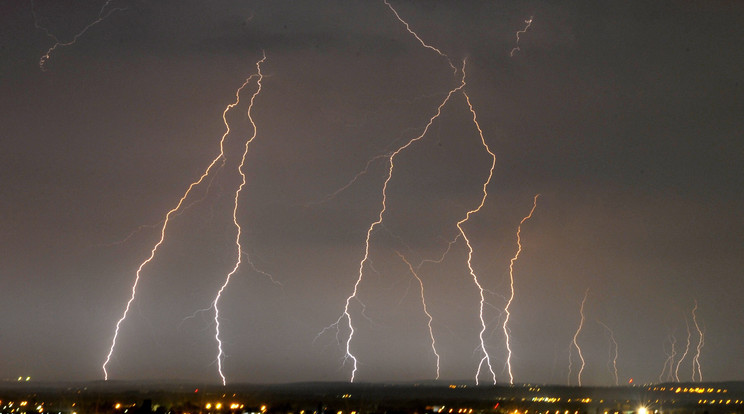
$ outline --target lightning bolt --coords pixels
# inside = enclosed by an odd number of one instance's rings
[[[486,325],[483,314],[485,302],[484,289],[480,283],[472,265],[473,248],[462,226],[465,223],[469,220],[472,215],[480,211],[484,205],[488,195],[487,188],[492,178],[496,162],[496,156],[490,149],[485,140],[483,132],[477,120],[477,115],[474,109],[467,93],[463,92],[470,111],[473,117],[473,122],[478,131],[481,143],[492,159],[488,175],[482,186],[482,197],[479,205],[475,208],[467,212],[465,217],[457,223],[457,227],[466,243],[468,249],[467,264],[470,274],[479,291],[480,299],[479,317],[481,324],[481,330],[479,334],[480,346],[484,354],[475,376],[476,384],[478,386],[480,371],[484,361],[486,362],[494,383],[496,383],[496,376],[491,364],[490,357],[485,345],[484,334],[486,330]],[[465,66],[463,63],[463,83],[465,78]]]
[[[513,376],[511,366],[511,362],[512,351],[510,345],[510,339],[508,325],[510,314],[509,310],[510,306],[513,301],[515,293],[514,288],[514,284],[513,267],[520,254],[522,249],[521,240],[521,225],[530,218],[535,210],[539,194],[534,196],[533,205],[528,215],[521,220],[518,226],[516,235],[518,248],[517,251],[510,261],[509,267],[510,295],[505,307],[504,308],[504,312],[506,315],[502,326],[505,337],[507,353],[507,357],[506,364],[510,380],[510,384],[513,384]]]
[[[521,50],[519,46],[520,36],[520,34],[522,34],[526,32],[531,25],[533,21],[533,16],[531,16],[531,17],[523,22],[527,25],[521,30],[516,32],[516,40],[515,47],[511,50],[510,55],[510,57],[513,57],[516,52]]]
[[[141,278],[142,271],[146,265],[153,260],[160,246],[164,243],[165,239],[166,230],[171,219],[182,207],[185,201],[189,196],[194,188],[200,185],[210,174],[215,165],[221,160],[224,162],[224,145],[226,138],[230,132],[230,127],[226,117],[228,111],[236,106],[240,103],[240,93],[256,75],[255,74],[248,77],[242,85],[235,91],[236,101],[227,105],[222,114],[223,121],[226,129],[219,142],[219,153],[210,163],[198,179],[190,184],[177,203],[178,204],[166,213],[163,223],[160,229],[160,237],[156,244],[152,247],[149,257],[141,263],[137,269],[134,282],[131,289],[131,295],[126,304],[123,314],[116,324],[115,329],[110,348],[102,367],[104,375],[104,379],[108,381],[108,374],[107,367],[111,359],[114,352],[121,325],[126,318],[137,293],[137,287]]]
[[[618,344],[615,338],[614,333],[606,324],[598,320],[597,322],[605,328],[609,335],[610,345],[608,359],[608,368],[610,367],[610,363],[613,365],[611,370],[614,374],[615,386],[619,386],[619,381],[617,365],[618,353]]]
[[[664,349],[667,356],[661,373],[659,377],[659,381],[662,382],[668,365],[669,371],[667,377],[667,381],[673,380],[672,371],[673,363],[676,356],[676,337],[670,333],[667,338],[671,345],[671,349],[670,353],[666,353],[666,348],[664,345]]]
[[[689,323],[686,317],[684,319],[687,332],[687,338],[685,350],[675,366],[674,376],[677,382],[680,381],[678,373],[681,364],[686,357],[689,351],[691,343],[691,333]]]
[[[414,269],[411,263],[401,253],[396,251],[397,254],[409,268],[409,270],[419,283],[420,289],[420,293],[423,310],[428,319],[427,325],[428,325],[429,334],[431,341],[431,348],[436,358],[436,379],[440,379],[440,356],[437,351],[432,325],[433,319],[432,315],[428,311],[425,298],[423,281]]]
[[[460,85],[450,91],[438,107],[435,114],[429,120],[421,134],[416,137],[411,139],[406,143],[390,154],[388,161],[388,171],[382,187],[382,194],[381,209],[379,210],[377,220],[370,224],[366,234],[364,256],[360,262],[358,276],[353,288],[352,294],[347,297],[342,315],[330,326],[323,329],[320,334],[334,326],[338,328],[341,322],[346,320],[348,325],[349,335],[346,341],[345,352],[345,360],[351,360],[353,367],[350,380],[353,383],[358,369],[358,360],[351,350],[351,343],[355,332],[350,311],[351,302],[355,301],[359,302],[358,296],[358,290],[363,278],[365,266],[369,260],[370,241],[371,235],[377,226],[381,225],[384,214],[387,208],[387,191],[388,185],[392,177],[395,165],[395,157],[399,154],[424,137],[433,123],[440,115],[442,110],[453,94],[461,90],[465,85],[465,61],[463,61],[463,74]]]
[[[576,348],[579,357],[581,361],[581,367],[578,373],[578,386],[582,386],[581,377],[583,370],[585,366],[585,361],[581,349],[578,344],[577,339],[583,327],[585,319],[584,310],[585,303],[588,297],[589,289],[587,289],[581,303],[580,310],[580,322],[578,327],[573,337],[571,345]],[[570,384],[570,379],[572,362],[571,359],[571,354],[569,351],[569,386]]]
[[[393,13],[398,20],[403,24],[408,32],[417,39],[422,46],[435,52],[446,59],[454,74],[457,74],[457,69],[447,55],[437,48],[428,44],[422,40],[420,36],[411,29],[409,24],[403,19],[401,18],[399,14],[388,1],[389,0],[384,0],[384,2],[389,8]]]
[[[50,38],[55,42],[39,60],[39,66],[42,71],[46,71],[45,64],[51,57],[51,53],[55,51],[57,48],[70,46],[76,43],[79,38],[91,28],[104,20],[117,11],[127,10],[124,8],[112,8],[106,11],[109,5],[113,0],[107,0],[102,6],[99,11],[98,16],[95,20],[88,24],[69,41],[65,42],[60,41],[57,37],[46,28],[40,25],[34,8],[33,0],[31,0],[31,9],[34,19],[34,24],[36,28],[43,31]]]
[[[697,378],[699,382],[703,380],[699,359],[704,342],[704,333],[701,329],[697,320],[696,312],[698,308],[697,299],[694,302],[694,307],[691,311],[694,325],[698,333],[699,339],[696,349],[696,353],[693,359],[693,370],[692,379],[694,382],[696,377],[695,375],[697,370]]]
[[[214,310],[215,332],[215,339],[218,345],[217,363],[219,375],[221,378],[223,386],[226,385],[226,378],[223,372],[223,364],[225,356],[223,348],[223,344],[220,338],[219,301],[231,278],[238,270],[242,261],[243,254],[240,242],[240,238],[242,230],[237,218],[237,213],[239,205],[239,197],[242,190],[246,183],[246,176],[243,169],[250,145],[257,135],[257,127],[251,113],[254,105],[255,99],[261,92],[263,76],[261,70],[261,64],[266,61],[266,56],[264,52],[262,59],[256,63],[257,77],[257,88],[251,97],[247,112],[247,116],[253,128],[253,135],[246,141],[240,163],[238,167],[238,171],[241,177],[241,182],[235,193],[233,208],[233,223],[236,229],[236,234],[235,243],[237,251],[237,257],[236,262],[232,270],[226,275],[224,283],[220,288],[213,302],[212,306]]]

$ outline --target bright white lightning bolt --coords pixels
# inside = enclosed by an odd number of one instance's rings
[[[513,301],[515,293],[514,288],[514,284],[513,267],[520,254],[522,249],[521,240],[521,225],[530,218],[534,212],[539,194],[534,196],[533,205],[528,215],[521,220],[518,226],[516,235],[518,248],[514,256],[510,261],[509,267],[510,287],[510,295],[505,307],[504,308],[504,312],[506,315],[502,326],[505,337],[507,353],[507,357],[506,364],[510,380],[510,384],[513,384],[513,376],[511,366],[511,361],[512,351],[510,345],[510,339],[508,325],[510,314],[509,310],[510,306]]]
[[[168,211],[163,222],[160,232],[160,237],[157,243],[153,247],[148,258],[140,264],[137,269],[134,282],[131,289],[131,295],[126,304],[125,309],[121,317],[117,322],[115,326],[115,330],[110,348],[102,367],[104,374],[104,379],[108,381],[108,374],[107,367],[112,357],[115,347],[121,325],[126,318],[132,304],[136,297],[137,287],[140,280],[142,271],[145,266],[153,260],[159,247],[163,244],[167,227],[171,218],[180,210],[193,189],[201,184],[220,160],[224,160],[224,145],[226,138],[230,132],[229,124],[226,118],[228,111],[236,106],[240,103],[240,92],[256,75],[254,74],[247,78],[243,84],[237,89],[235,94],[236,98],[235,102],[227,105],[223,112],[222,116],[226,130],[222,136],[219,145],[220,149],[219,153],[210,163],[199,178],[195,181],[191,183],[179,200],[175,207]]]
[[[438,54],[446,59],[449,65],[452,69],[454,74],[458,73],[457,72],[457,68],[453,64],[449,57],[436,47],[430,45],[425,42],[411,29],[409,24],[404,20],[400,16],[398,13],[388,1],[389,0],[384,0],[384,2],[390,9],[394,14],[397,19],[404,25],[407,31],[417,39],[422,46],[429,49],[434,51]]]
[[[525,20],[526,26],[521,30],[516,32],[516,46],[512,49],[510,53],[510,57],[513,57],[516,52],[521,50],[519,46],[520,36],[520,34],[522,34],[526,32],[531,25],[533,20],[533,19],[532,15],[528,20]]]
[[[484,289],[480,283],[472,265],[473,248],[462,226],[465,223],[469,220],[472,215],[480,211],[484,205],[488,195],[487,188],[492,178],[496,162],[496,156],[490,149],[486,142],[481,128],[477,120],[477,115],[473,107],[467,94],[463,92],[470,111],[473,117],[473,122],[477,129],[483,146],[492,158],[488,176],[482,186],[482,197],[479,205],[475,208],[467,212],[465,217],[457,223],[457,227],[466,243],[468,249],[467,262],[467,266],[475,284],[479,290],[480,300],[479,317],[481,324],[481,330],[479,334],[480,344],[483,353],[483,357],[476,373],[475,380],[478,386],[480,371],[484,361],[486,362],[494,383],[496,383],[496,375],[492,367],[490,357],[485,345],[484,334],[486,330],[486,323],[483,316],[485,302]],[[463,83],[465,78],[465,66],[463,63]]]
[[[578,386],[582,386],[581,377],[583,370],[585,366],[585,361],[581,349],[578,344],[577,339],[582,329],[585,320],[584,309],[585,303],[588,297],[589,289],[586,290],[580,308],[580,322],[578,327],[573,337],[571,345],[576,348],[578,354],[581,361],[581,367],[578,373]],[[569,384],[570,386],[571,364],[571,355],[569,351]]]
[[[431,348],[436,358],[436,379],[438,380],[440,376],[440,356],[436,349],[436,344],[432,326],[433,318],[428,311],[425,298],[423,282],[411,264],[401,253],[396,251],[397,255],[404,261],[409,268],[409,270],[419,283],[420,289],[420,293],[423,310],[428,319],[427,323],[431,342]]]
[[[608,368],[610,367],[610,363],[613,365],[611,370],[614,374],[615,386],[619,386],[619,381],[617,365],[618,353],[618,344],[615,338],[614,333],[606,324],[598,320],[597,322],[605,328],[609,335],[610,345],[608,359]]]
[[[218,350],[217,361],[218,371],[222,381],[223,386],[226,385],[226,378],[223,372],[223,362],[225,355],[223,349],[223,344],[220,338],[219,303],[222,294],[229,284],[231,276],[235,274],[240,266],[243,254],[240,239],[242,229],[238,222],[237,216],[237,212],[239,205],[239,197],[242,190],[246,183],[246,176],[243,169],[250,145],[257,135],[257,128],[251,114],[256,96],[261,92],[262,86],[261,82],[263,78],[261,71],[261,64],[266,61],[266,56],[264,52],[262,59],[256,63],[257,73],[257,88],[251,97],[247,112],[247,116],[253,128],[253,135],[246,141],[240,163],[238,167],[238,171],[241,177],[241,182],[235,193],[233,209],[233,223],[237,229],[235,241],[237,252],[237,257],[236,262],[232,270],[228,273],[213,302],[212,306],[214,310],[215,332],[215,339],[218,344]]]
[[[40,25],[35,12],[32,0],[31,3],[32,12],[34,19],[34,24],[36,28],[45,32],[45,34],[55,42],[40,59],[39,66],[42,71],[46,71],[45,64],[51,57],[51,53],[59,47],[65,47],[70,46],[77,42],[78,39],[91,28],[104,20],[116,11],[120,11],[127,10],[124,8],[113,8],[107,11],[106,10],[109,5],[113,0],[107,0],[102,6],[99,11],[98,17],[93,21],[87,25],[68,42],[62,42],[46,28]]]
[[[695,381],[697,371],[697,380],[702,381],[703,379],[699,359],[704,342],[704,333],[701,329],[697,320],[696,312],[698,308],[697,300],[695,300],[695,304],[692,313],[693,322],[696,329],[698,333],[699,339],[696,349],[696,353],[693,359],[693,369],[692,380]]]
[[[689,323],[685,316],[685,324],[687,332],[687,340],[685,349],[682,355],[678,361],[675,367],[674,374],[675,379],[678,383],[680,381],[678,373],[681,364],[686,357],[689,352],[690,347],[691,343],[691,333]]]
[[[387,208],[387,188],[393,174],[395,157],[400,153],[424,137],[435,120],[440,116],[442,109],[446,104],[454,93],[461,90],[465,85],[465,71],[464,73],[465,62],[463,62],[463,74],[460,85],[450,91],[438,107],[435,115],[430,118],[422,133],[391,153],[388,159],[388,172],[382,187],[382,195],[381,208],[378,214],[378,218],[369,227],[366,234],[364,256],[360,262],[358,276],[353,288],[352,294],[347,297],[342,315],[330,326],[323,329],[319,335],[332,327],[338,328],[340,323],[345,319],[348,323],[349,335],[346,341],[345,352],[346,350],[345,359],[351,359],[353,366],[350,381],[354,381],[358,367],[358,360],[351,351],[351,343],[355,332],[350,311],[350,307],[352,300],[359,302],[357,295],[359,286],[363,279],[364,269],[369,260],[370,238],[376,227],[382,223],[384,214]]]

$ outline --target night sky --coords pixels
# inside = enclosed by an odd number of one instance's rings
[[[66,43],[97,17],[103,2],[8,1],[0,9],[0,379],[30,376],[35,380],[102,380],[102,366],[138,269],[158,240],[163,217],[218,153],[225,109],[264,53],[262,89],[252,110],[257,135],[249,148],[238,214],[245,260],[219,301],[227,382],[348,381],[353,367],[344,358],[347,326],[316,335],[341,317],[364,257],[367,228],[378,218],[390,153],[421,133],[449,91],[460,83],[445,58],[419,44],[382,1],[234,1],[113,0],[108,8],[122,8],[85,32],[74,45],[55,49],[41,71],[38,60],[55,43],[35,22]],[[486,344],[499,382],[508,382],[503,312],[509,295],[509,262],[517,250],[516,228],[540,193],[533,217],[521,226],[522,253],[514,266],[514,300],[509,310],[514,381],[576,385],[579,363],[575,349],[569,378],[569,347],[580,322],[580,306],[586,290],[585,321],[577,340],[585,359],[583,384],[612,385],[610,327],[617,342],[619,383],[659,381],[674,339],[679,380],[690,381],[697,337],[691,313],[697,300],[697,320],[706,338],[699,358],[703,380],[744,380],[744,26],[744,3],[735,1],[391,1],[397,11],[426,42],[442,50],[457,67],[467,58],[466,91],[496,162],[484,207],[462,225],[473,247],[472,265],[485,291]],[[383,223],[374,229],[357,298],[349,307],[356,329],[351,348],[359,363],[356,381],[433,380],[436,369],[418,285],[398,252],[415,265],[440,258],[459,232],[455,224],[479,204],[492,159],[483,147],[463,93],[456,92],[423,138],[396,156]],[[225,163],[196,188],[167,228],[165,241],[146,267],[108,368],[111,379],[186,379],[218,383],[214,314],[209,308],[237,257],[232,211],[243,144],[254,132],[246,114],[256,79],[242,91],[240,104],[226,114],[231,130],[225,141]],[[479,363],[479,293],[467,268],[468,248],[460,236],[440,263],[426,262],[420,268],[444,380],[473,380]],[[512,58],[517,33],[531,15],[535,17]],[[680,362],[690,324],[691,352]]]

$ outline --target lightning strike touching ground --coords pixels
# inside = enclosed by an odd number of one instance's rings
[[[447,55],[437,48],[428,44],[421,39],[418,34],[413,31],[410,26],[406,21],[402,19],[398,13],[388,1],[389,0],[384,0],[384,2],[390,9],[394,14],[397,19],[405,26],[406,30],[418,40],[422,46],[429,49],[434,51],[446,59],[449,65],[452,69],[454,74],[457,74],[457,69]]]
[[[682,355],[678,361],[675,367],[674,374],[675,379],[678,383],[680,381],[678,372],[681,364],[684,360],[689,352],[691,343],[691,333],[689,323],[686,317],[684,319],[687,332],[687,337],[685,349]]]
[[[478,385],[480,372],[483,362],[486,362],[494,383],[496,385],[496,375],[492,367],[490,357],[485,345],[484,334],[486,330],[486,323],[483,316],[485,302],[484,289],[480,283],[472,265],[473,248],[462,226],[465,223],[470,219],[471,215],[480,211],[484,204],[488,195],[487,188],[492,178],[496,162],[496,156],[490,149],[486,142],[481,128],[477,120],[477,115],[467,94],[463,92],[473,117],[473,122],[477,129],[483,146],[490,156],[492,160],[488,175],[486,179],[483,183],[482,190],[483,195],[479,204],[477,207],[467,212],[465,217],[457,223],[457,227],[466,243],[468,249],[467,262],[467,266],[475,284],[479,290],[480,300],[479,317],[481,324],[481,330],[479,334],[480,346],[484,354],[475,376],[476,385]],[[463,85],[465,78],[465,66],[463,63]]]
[[[585,366],[585,361],[581,349],[578,344],[577,339],[583,327],[584,321],[585,321],[584,308],[588,296],[589,290],[588,288],[586,291],[580,307],[580,323],[578,328],[573,337],[572,344],[576,349],[579,357],[581,361],[581,367],[579,370],[577,378],[578,386],[582,386],[581,377],[583,370]],[[569,353],[569,377],[571,370],[571,358]]]
[[[364,254],[359,266],[358,277],[353,287],[353,291],[347,298],[345,302],[344,310],[341,315],[334,323],[324,329],[317,335],[321,335],[326,331],[334,327],[338,330],[340,323],[345,320],[347,321],[349,332],[345,347],[345,356],[344,361],[351,359],[353,368],[349,382],[354,382],[358,368],[358,360],[351,350],[351,344],[355,332],[350,311],[351,302],[354,301],[361,303],[358,298],[358,290],[364,275],[364,269],[369,260],[370,240],[372,234],[377,226],[382,224],[384,214],[387,208],[387,191],[388,185],[392,177],[395,166],[395,157],[426,135],[434,121],[440,116],[443,108],[447,103],[453,94],[461,90],[465,85],[465,61],[463,61],[462,77],[460,85],[449,91],[445,98],[438,107],[435,114],[429,120],[421,134],[411,139],[406,143],[390,154],[388,161],[388,171],[382,187],[382,193],[381,208],[378,213],[378,217],[375,221],[371,223],[366,233]]]
[[[608,367],[614,375],[615,386],[619,386],[619,379],[617,366],[618,352],[618,344],[615,338],[614,333],[606,324],[598,320],[597,322],[605,328],[609,335],[610,345],[609,350],[608,361],[607,365]],[[610,364],[613,366],[610,368]]]
[[[45,32],[45,34],[55,42],[39,60],[39,66],[42,71],[46,71],[45,64],[51,57],[51,53],[60,47],[66,47],[75,44],[79,38],[91,28],[104,20],[117,11],[127,10],[124,8],[112,8],[107,11],[108,6],[114,0],[107,0],[101,7],[97,18],[87,25],[68,42],[62,42],[52,33],[45,27],[41,26],[37,18],[34,8],[33,0],[31,0],[31,7],[34,20],[34,24],[36,28]]]
[[[160,231],[160,238],[151,250],[149,257],[139,265],[136,272],[134,282],[131,289],[131,295],[126,304],[123,314],[116,324],[115,329],[110,348],[102,367],[104,374],[104,379],[108,381],[108,374],[107,367],[111,359],[114,352],[121,325],[126,318],[137,293],[137,287],[140,280],[142,271],[145,266],[153,260],[159,247],[164,243],[166,230],[171,218],[176,215],[181,210],[184,203],[191,193],[193,189],[201,184],[210,174],[216,164],[221,160],[224,162],[224,145],[226,138],[230,132],[229,124],[226,118],[228,111],[236,106],[240,103],[240,93],[256,75],[254,74],[247,78],[243,84],[235,92],[236,99],[234,103],[227,105],[223,112],[222,117],[226,129],[220,140],[219,147],[219,153],[210,163],[198,179],[190,184],[179,200],[175,207],[167,212]]]
[[[225,356],[223,348],[223,344],[220,338],[219,303],[222,294],[229,284],[231,276],[235,274],[238,270],[242,261],[243,254],[240,239],[242,229],[238,222],[237,215],[239,204],[239,197],[242,190],[246,183],[246,176],[243,169],[250,145],[257,135],[257,128],[254,120],[251,114],[256,97],[260,94],[262,87],[261,82],[263,78],[261,70],[261,64],[266,61],[266,56],[264,52],[262,59],[256,63],[257,88],[251,97],[247,112],[247,116],[253,128],[253,135],[246,141],[240,163],[238,167],[238,171],[241,177],[241,182],[235,193],[233,209],[233,223],[236,229],[236,234],[235,243],[237,251],[237,259],[232,271],[228,273],[213,302],[215,327],[215,339],[218,345],[218,352],[217,359],[218,373],[221,378],[223,386],[226,385],[226,378],[223,371],[223,363]]]
[[[666,346],[664,346],[664,350],[667,357],[664,364],[662,371],[659,377],[659,381],[663,382],[665,379],[664,375],[666,371],[668,366],[668,373],[665,381],[673,381],[673,371],[674,361],[676,357],[676,337],[670,333],[667,338],[667,339],[671,345],[671,349],[669,353],[666,352]]]
[[[521,240],[521,225],[531,217],[536,207],[536,205],[539,194],[534,196],[533,205],[528,215],[521,220],[518,226],[516,235],[518,249],[514,256],[510,261],[509,267],[510,295],[504,310],[505,316],[503,324],[503,330],[505,337],[507,356],[506,364],[510,380],[510,384],[513,384],[513,375],[511,367],[511,361],[512,351],[510,347],[510,339],[508,325],[510,315],[509,308],[514,298],[514,284],[513,267],[520,254],[522,249]]]
[[[436,358],[436,379],[440,379],[440,356],[436,349],[436,344],[432,327],[433,317],[428,311],[425,298],[423,281],[414,269],[410,262],[399,252],[396,251],[397,254],[404,262],[408,266],[411,273],[417,280],[419,282],[421,299],[423,310],[428,319],[427,323],[431,342],[431,348]]]
[[[510,55],[510,57],[513,57],[516,52],[521,50],[519,46],[520,36],[520,34],[522,34],[526,32],[531,25],[533,21],[533,17],[532,16],[527,20],[525,20],[526,26],[521,30],[516,32],[516,40],[515,47],[511,50]]]
[[[699,338],[698,343],[696,347],[696,353],[693,359],[693,368],[692,381],[695,381],[696,375],[697,372],[697,381],[703,381],[701,366],[699,360],[702,348],[704,344],[704,333],[701,329],[697,320],[696,312],[699,306],[696,299],[694,303],[694,307],[691,311],[694,325],[698,333]]]

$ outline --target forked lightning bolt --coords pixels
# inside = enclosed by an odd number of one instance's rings
[[[673,381],[673,367],[674,361],[676,357],[676,337],[670,333],[667,338],[667,339],[671,345],[671,349],[669,353],[666,353],[666,346],[663,347],[667,356],[661,373],[659,377],[660,382],[664,381],[664,373],[667,372],[667,366],[669,369],[666,379],[668,381]]]
[[[423,281],[417,273],[410,262],[399,252],[396,251],[397,254],[404,262],[408,266],[411,273],[418,281],[420,288],[420,293],[423,310],[428,320],[427,324],[431,341],[431,348],[436,358],[436,379],[438,380],[440,376],[440,356],[436,348],[436,342],[434,337],[432,325],[433,319],[432,315],[428,311],[425,298]]]
[[[606,324],[600,321],[596,321],[605,328],[609,335],[610,345],[608,359],[608,368],[612,365],[611,370],[614,374],[615,387],[619,385],[619,381],[617,365],[618,353],[618,344],[615,338],[614,333]]]
[[[583,371],[585,367],[585,361],[581,349],[578,344],[577,340],[580,333],[583,327],[585,319],[584,311],[584,307],[589,293],[589,289],[586,290],[580,308],[580,322],[578,327],[573,337],[571,345],[576,348],[579,358],[581,361],[581,366],[578,373],[578,386],[582,386],[581,377]],[[569,386],[570,384],[570,379],[572,362],[571,359],[571,354],[569,351]]]
[[[177,203],[178,204],[166,213],[163,223],[160,229],[160,237],[156,244],[152,247],[149,257],[141,263],[137,269],[134,282],[131,289],[131,295],[126,304],[123,314],[116,324],[114,333],[109,351],[102,366],[104,374],[104,379],[108,381],[108,374],[107,367],[111,359],[114,352],[121,325],[126,318],[137,293],[137,287],[141,278],[141,274],[144,267],[154,259],[157,251],[165,240],[166,230],[171,219],[181,208],[193,189],[201,184],[220,160],[224,160],[224,145],[226,138],[230,132],[229,124],[226,118],[228,111],[236,106],[240,103],[240,93],[256,75],[254,74],[247,78],[243,84],[237,89],[235,94],[236,98],[235,102],[227,105],[223,112],[222,117],[226,129],[219,142],[219,153],[210,163],[198,179],[190,184]]]
[[[446,59],[449,65],[452,69],[455,74],[457,73],[457,69],[452,62],[449,57],[436,47],[430,45],[423,41],[420,36],[411,29],[409,24],[403,19],[402,19],[398,13],[388,1],[389,0],[384,0],[384,2],[390,9],[394,14],[397,19],[403,24],[408,32],[418,40],[420,44],[426,48],[434,51]]]
[[[468,249],[467,262],[467,267],[472,278],[479,291],[480,300],[479,309],[479,317],[481,324],[481,330],[479,334],[480,346],[483,353],[483,357],[479,363],[475,378],[476,385],[478,385],[481,368],[485,362],[489,370],[494,384],[496,384],[496,375],[493,369],[488,351],[485,345],[484,335],[487,328],[484,316],[484,310],[485,302],[484,289],[480,283],[472,265],[473,248],[462,226],[469,220],[472,215],[479,212],[484,205],[488,195],[487,188],[492,178],[496,163],[496,157],[487,144],[482,130],[477,120],[477,115],[474,109],[467,93],[463,92],[470,111],[473,117],[473,122],[478,131],[481,143],[492,159],[487,178],[484,181],[482,187],[482,197],[479,205],[475,208],[467,212],[465,217],[457,223],[457,227],[466,243]],[[465,78],[465,66],[463,63],[463,83]]]
[[[680,381],[679,374],[679,369],[681,364],[684,360],[689,352],[691,343],[691,333],[689,323],[686,317],[684,319],[687,332],[687,337],[685,349],[682,355],[675,366],[674,375],[675,380],[678,382]]]
[[[363,279],[365,266],[369,260],[370,240],[372,234],[377,226],[381,224],[387,208],[387,191],[388,185],[392,177],[395,166],[395,160],[396,156],[424,137],[433,123],[440,115],[442,110],[453,94],[461,90],[465,85],[465,74],[464,70],[465,62],[463,62],[463,75],[460,85],[450,91],[438,107],[436,113],[429,120],[421,134],[416,137],[411,139],[406,143],[390,154],[388,161],[388,171],[382,187],[382,193],[381,208],[378,213],[378,218],[369,227],[366,234],[364,255],[359,265],[358,277],[353,287],[352,293],[347,297],[343,312],[335,323],[321,331],[321,334],[330,328],[335,326],[337,329],[342,321],[346,320],[349,331],[349,335],[346,341],[345,350],[345,360],[351,360],[353,368],[350,379],[353,383],[358,369],[358,360],[351,350],[351,345],[355,331],[353,326],[350,308],[352,301],[359,301],[357,296],[359,287]]]
[[[522,30],[516,32],[516,41],[515,45],[517,45],[511,50],[510,55],[510,57],[513,57],[516,52],[521,50],[519,46],[520,38],[520,34],[522,34],[526,32],[531,25],[533,21],[533,17],[528,18],[530,19],[523,21],[527,24],[526,25]]]
[[[97,18],[87,25],[68,42],[62,42],[46,28],[40,25],[34,9],[33,0],[31,2],[34,24],[36,28],[45,32],[45,34],[55,42],[40,59],[39,66],[42,71],[46,71],[45,64],[50,58],[52,54],[57,48],[70,46],[76,43],[79,38],[91,28],[104,20],[116,11],[122,11],[126,9],[122,8],[112,8],[106,11],[109,5],[113,0],[107,0],[101,7]]]
[[[704,332],[700,327],[697,318],[696,312],[698,308],[697,299],[694,303],[694,307],[692,310],[692,316],[694,325],[698,333],[699,338],[698,343],[696,349],[696,353],[693,359],[693,370],[692,379],[694,382],[697,374],[697,381],[703,381],[701,366],[699,360],[702,348],[704,344]]]
[[[518,226],[516,235],[517,239],[517,250],[514,256],[510,261],[509,267],[510,289],[510,295],[504,309],[505,316],[502,328],[505,336],[507,355],[506,364],[510,380],[510,384],[513,384],[513,375],[511,367],[511,361],[512,351],[510,345],[510,338],[508,326],[510,315],[509,309],[515,295],[513,270],[514,264],[517,260],[522,250],[521,239],[521,227],[524,222],[530,219],[535,210],[537,201],[539,194],[534,196],[532,208],[527,216],[524,217],[520,222]]]
[[[253,128],[253,135],[246,141],[240,163],[238,167],[238,171],[241,177],[241,182],[235,192],[233,210],[233,223],[237,229],[236,234],[235,243],[237,251],[237,257],[236,262],[232,270],[228,273],[213,302],[215,327],[215,339],[218,345],[217,365],[219,374],[223,385],[226,385],[226,378],[223,372],[223,361],[225,356],[222,342],[220,338],[219,303],[222,294],[229,284],[231,276],[235,274],[238,270],[242,261],[243,252],[240,240],[242,229],[238,222],[237,215],[239,204],[239,197],[242,190],[246,183],[246,176],[243,169],[250,145],[257,135],[257,128],[252,116],[252,111],[255,99],[261,93],[263,76],[261,72],[261,65],[266,59],[265,53],[262,59],[256,63],[257,73],[257,88],[251,97],[247,112],[247,116]]]

